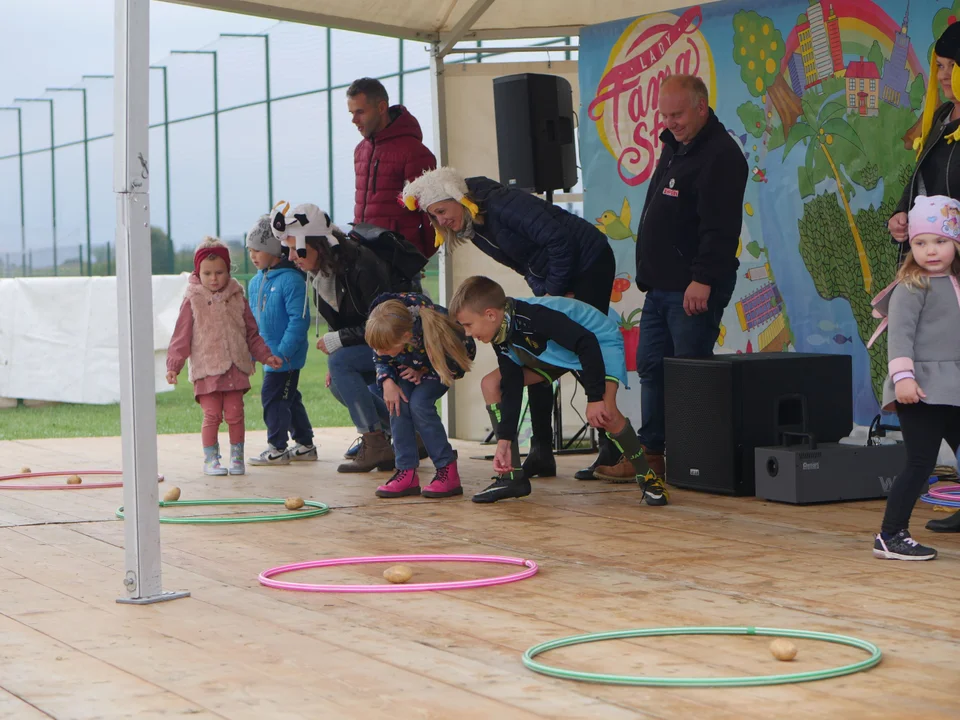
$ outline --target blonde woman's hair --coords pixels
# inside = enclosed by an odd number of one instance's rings
[[[422,324],[425,349],[430,362],[445,386],[451,386],[454,378],[447,361],[448,357],[465,372],[470,370],[472,362],[464,345],[464,332],[456,322],[445,314],[428,307],[417,307]],[[381,303],[372,310],[366,322],[365,335],[366,343],[375,350],[393,347],[401,343],[404,335],[414,331],[414,316],[409,307],[399,300],[391,299]]]
[[[904,261],[897,273],[896,280],[900,283],[912,289],[924,289],[929,287],[929,274],[915,261],[912,251],[908,252]],[[950,274],[954,276],[960,276],[960,243],[954,240],[955,255],[950,268]]]
[[[451,250],[461,245],[465,242],[464,238],[460,237],[456,232],[449,228],[441,227],[431,213],[425,210],[436,233],[444,239],[444,242]],[[482,210],[473,219],[474,226],[481,226],[484,224]],[[468,193],[465,197],[479,207],[479,203]],[[461,205],[465,213],[471,213],[465,206]]]

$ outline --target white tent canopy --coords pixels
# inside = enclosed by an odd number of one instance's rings
[[[169,0],[183,4],[276,19],[432,42],[463,39],[468,40],[576,35],[582,26],[679,7],[686,4],[675,0]]]

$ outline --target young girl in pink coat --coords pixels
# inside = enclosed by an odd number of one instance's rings
[[[195,251],[194,266],[167,353],[167,383],[175,384],[186,360],[190,358],[189,379],[194,385],[195,398],[203,410],[201,433],[205,458],[203,472],[208,475],[244,475],[244,440],[245,434],[243,396],[250,388],[249,378],[255,370],[255,360],[277,369],[283,362],[273,355],[261,336],[240,284],[229,275],[230,258],[228,248],[216,239],[206,238]],[[231,448],[229,470],[220,464],[218,435],[220,424],[225,419],[228,424]]]

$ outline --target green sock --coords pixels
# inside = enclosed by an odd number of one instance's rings
[[[518,441],[515,438],[511,443],[511,462],[514,468],[514,472],[506,474],[512,479],[517,478],[522,465],[521,461]],[[490,418],[493,431],[499,440],[499,425],[501,417],[499,404],[494,403],[486,406]]]
[[[633,466],[638,480],[644,477],[646,470],[644,461],[641,459],[644,453],[643,448],[638,437],[631,424],[628,418],[624,427],[618,434],[607,433],[609,438],[620,450]]]

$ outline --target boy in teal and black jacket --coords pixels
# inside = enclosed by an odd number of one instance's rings
[[[248,299],[261,336],[275,355],[283,360],[283,365],[278,369],[266,368],[261,393],[264,421],[267,428],[268,448],[258,456],[248,459],[251,465],[287,464],[292,461],[317,460],[317,450],[313,443],[313,430],[298,388],[300,370],[305,364],[308,346],[309,310],[305,302],[306,285],[304,275],[286,258],[285,247],[272,235],[269,216],[263,215],[247,236],[246,243],[251,259],[259,271],[249,282]],[[288,431],[294,442],[294,447],[287,449]]]

